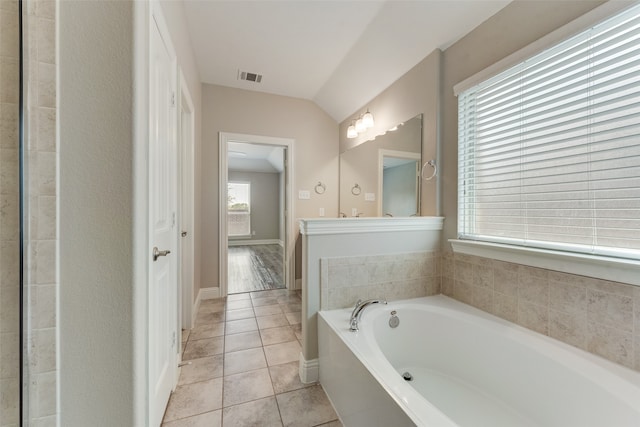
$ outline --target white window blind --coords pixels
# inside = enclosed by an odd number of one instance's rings
[[[635,6],[459,94],[459,238],[629,258],[640,259],[640,6]]]

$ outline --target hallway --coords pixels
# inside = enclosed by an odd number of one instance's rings
[[[230,295],[227,299],[203,300],[197,315],[195,329],[183,335],[183,361],[192,364],[183,366],[176,391],[172,394],[165,414],[163,427],[190,427],[291,426],[310,427],[315,426],[342,427],[320,384],[302,384],[298,376],[298,359],[301,348],[301,292],[280,289]]]

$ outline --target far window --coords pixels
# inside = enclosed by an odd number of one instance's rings
[[[228,233],[229,237],[247,237],[251,235],[250,204],[250,183],[240,182],[229,182],[227,195],[228,223]]]
[[[640,259],[640,7],[636,6],[459,94],[459,238],[586,253]]]

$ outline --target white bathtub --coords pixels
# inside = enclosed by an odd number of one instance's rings
[[[320,381],[346,427],[359,426],[426,426],[503,427],[529,426],[586,427],[640,427],[640,373],[628,369],[500,319],[443,296],[435,296],[366,307],[363,313],[359,332],[349,332],[348,326],[351,309],[319,312],[319,347]],[[394,329],[388,325],[391,310],[396,311],[401,323]],[[405,372],[412,373],[414,380],[406,382],[400,375]]]

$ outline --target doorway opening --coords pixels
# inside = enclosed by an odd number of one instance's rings
[[[291,288],[294,245],[290,240],[293,235],[290,222],[292,177],[291,164],[293,141],[288,139],[221,133],[220,140],[220,296],[257,291]]]

